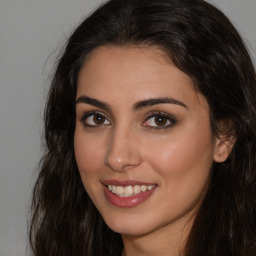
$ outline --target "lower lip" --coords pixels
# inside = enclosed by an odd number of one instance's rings
[[[156,188],[155,186],[153,189],[140,193],[136,195],[128,197],[121,197],[116,195],[109,191],[107,187],[105,185],[104,187],[104,191],[106,199],[112,204],[118,207],[124,208],[128,208],[136,206],[142,203],[150,197],[154,192]]]

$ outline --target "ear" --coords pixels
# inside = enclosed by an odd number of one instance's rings
[[[226,120],[221,120],[218,125],[219,133],[217,138],[216,136],[216,141],[215,146],[213,160],[216,162],[220,163],[226,161],[230,153],[231,152],[236,141],[236,138],[234,134],[233,123],[231,120],[228,120],[224,119]]]

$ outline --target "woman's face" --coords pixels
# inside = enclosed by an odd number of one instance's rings
[[[181,230],[198,208],[204,197],[208,186],[211,166],[217,150],[216,140],[211,131],[209,117],[209,108],[206,100],[200,93],[195,91],[192,80],[171,63],[160,50],[150,47],[139,48],[131,47],[99,47],[88,58],[79,75],[77,91],[76,112],[77,116],[74,143],[76,160],[85,189],[107,224],[113,230],[124,235],[141,235],[162,229],[168,232]]]

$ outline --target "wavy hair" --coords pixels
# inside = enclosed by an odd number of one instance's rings
[[[38,178],[33,191],[32,210],[32,217],[30,229],[30,242],[34,256],[120,256],[123,248],[121,236],[108,228],[84,189],[75,160],[73,141],[75,125],[75,102],[78,73],[89,55],[97,47],[107,45],[157,46],[166,54],[179,69],[191,77],[195,83],[195,88],[206,97],[210,108],[210,117],[212,130],[215,135],[219,134],[219,120],[231,120],[232,126],[228,134],[236,137],[236,142],[228,159],[223,163],[213,163],[210,186],[196,217],[184,249],[184,256],[256,256],[256,107],[256,80],[254,67],[241,37],[225,15],[213,6],[201,0],[111,0],[101,6],[82,22],[70,37],[63,53],[58,62],[49,92],[45,110],[45,131],[44,135],[46,143],[44,156],[41,160]]]

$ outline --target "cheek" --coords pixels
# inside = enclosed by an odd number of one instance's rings
[[[102,164],[103,160],[102,156],[103,154],[101,145],[99,140],[96,144],[93,140],[91,136],[87,136],[82,132],[75,132],[74,141],[74,146],[75,156],[79,172],[85,189],[87,193],[94,203],[96,205],[98,205],[98,199],[101,198],[99,186],[99,179],[102,168]]]
[[[208,172],[211,166],[213,160],[212,143],[210,132],[206,132],[202,133],[189,131],[191,132],[176,133],[170,136],[166,139],[161,140],[154,143],[154,147],[147,147],[148,149],[146,155],[148,160],[154,168],[154,169],[164,175],[171,176],[183,177],[183,175],[189,175],[194,176],[203,172]]]
[[[93,141],[91,136],[86,136],[81,132],[75,132],[74,141],[74,146],[75,156],[79,171],[82,178],[93,175],[96,176],[97,172],[97,170],[100,170],[100,166],[102,166],[104,151],[103,153],[103,148],[100,142],[101,141],[94,142],[96,141]]]
[[[198,136],[188,136],[183,133],[181,137],[177,135],[154,144],[154,150],[148,150],[147,155],[148,163],[158,175],[161,194],[159,201],[159,212],[164,212],[168,213],[172,212],[174,216],[182,215],[195,209],[199,206],[207,190],[212,162],[212,145],[210,136],[206,135]],[[166,196],[168,197],[168,205],[167,203]],[[166,219],[169,218],[167,213]]]

